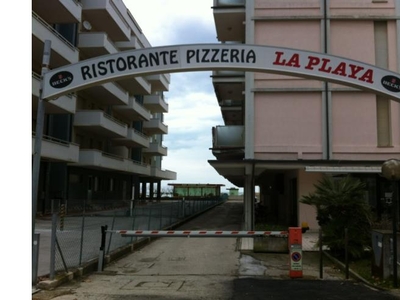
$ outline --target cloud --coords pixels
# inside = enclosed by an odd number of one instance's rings
[[[217,125],[224,125],[221,113],[214,91],[211,77],[212,71],[200,71],[198,72],[175,73],[171,74],[171,81],[168,92],[164,95],[169,106],[169,112],[164,116],[164,120],[168,127],[168,135],[164,136],[163,144],[168,148],[168,156],[163,158],[162,168],[177,172],[177,181],[162,181],[163,186],[173,182],[184,183],[206,183],[225,184],[226,188],[234,186],[221,176],[209,165],[208,160],[216,160],[210,149],[212,145],[212,137],[211,128]],[[217,43],[212,7],[213,0],[190,1],[186,0],[123,0],[152,46],[163,46],[179,44]]]

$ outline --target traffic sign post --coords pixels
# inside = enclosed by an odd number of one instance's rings
[[[290,263],[290,267],[289,274],[290,278],[303,278],[303,271],[302,262],[303,258],[302,247],[302,227],[289,227],[289,245]]]

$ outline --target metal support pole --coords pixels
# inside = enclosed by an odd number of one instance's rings
[[[34,246],[32,254],[33,263],[32,274],[32,285],[34,285],[34,287],[37,283],[38,271],[38,262],[40,243],[40,234],[36,233],[38,234],[34,234],[34,238],[33,243]]]
[[[51,240],[50,255],[50,280],[53,280],[55,277],[55,266],[56,246],[56,235],[57,221],[58,217],[56,213],[53,213],[52,218]]]
[[[98,272],[100,272],[104,270],[104,264],[105,250],[106,234],[107,228],[108,226],[106,224],[105,226],[101,226],[101,243],[99,255],[98,266]]]
[[[45,111],[45,107],[44,102],[42,98],[43,82],[43,78],[44,74],[48,71],[49,61],[50,63],[51,44],[51,40],[45,40],[44,47],[42,62],[41,79],[39,95],[37,113],[36,127],[35,134],[35,141],[33,157],[32,172],[32,241],[31,239],[32,247],[32,253],[34,253],[36,245],[35,244],[35,221],[37,210],[37,202],[39,186],[40,165],[42,140],[43,132]],[[32,265],[32,270],[37,269],[38,263],[38,255],[33,256]],[[32,277],[32,281],[36,281],[36,278]]]
[[[345,228],[345,269],[346,279],[349,279],[349,267],[348,250],[348,241],[349,243],[348,236],[348,228]]]
[[[319,245],[320,261],[319,267],[320,275],[320,279],[324,278],[323,277],[323,252],[322,235],[322,229],[319,229]]]
[[[41,80],[41,85],[39,94],[36,125],[34,151],[33,155],[32,178],[32,242],[34,237],[35,229],[35,220],[37,209],[37,201],[39,181],[41,151],[43,131],[44,124],[45,108],[44,102],[42,98],[43,82],[43,77],[45,73],[47,73],[50,60],[51,46],[51,40],[45,40],[44,47],[43,57],[42,61]]]
[[[397,206],[398,198],[396,182],[397,181],[392,181],[393,191],[393,208],[392,206],[393,214],[393,265],[393,284],[394,288],[398,288],[397,259],[397,216],[398,204]]]

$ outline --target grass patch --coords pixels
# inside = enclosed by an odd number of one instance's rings
[[[392,277],[385,279],[380,278],[377,276],[373,276],[372,271],[372,256],[371,258],[372,253],[368,253],[362,259],[353,260],[349,262],[349,268],[367,281],[372,285],[382,289],[393,289],[393,279]],[[344,264],[346,263],[343,257],[335,257]]]

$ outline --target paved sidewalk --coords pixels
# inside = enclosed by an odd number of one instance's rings
[[[319,251],[319,248],[317,244],[318,243],[319,233],[317,232],[309,231],[303,234],[302,235],[302,250],[305,251]],[[245,250],[243,251],[249,250],[253,250],[254,243],[254,239],[252,238],[242,238],[241,241],[241,246],[240,250]]]

